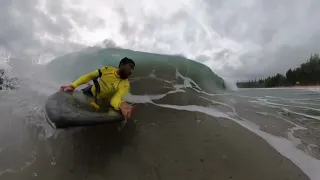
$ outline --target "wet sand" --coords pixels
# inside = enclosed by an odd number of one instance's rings
[[[183,179],[188,180],[201,179],[205,180],[217,179],[225,180],[235,179],[240,180],[257,179],[261,180],[294,179],[309,179],[306,175],[290,161],[282,156],[262,139],[234,122],[223,118],[216,119],[204,114],[185,111],[180,111],[158,107],[150,104],[140,105],[137,108],[133,119],[122,130],[118,130],[119,124],[74,129],[57,133],[57,137],[45,140],[38,139],[39,129],[29,125],[25,133],[20,131],[23,127],[15,128],[16,132],[11,134],[21,138],[15,145],[9,146],[1,152],[1,169],[10,166],[18,171],[14,172],[9,171],[1,173],[1,180],[32,179],[60,180],[81,179],[99,180],[106,179],[154,180],[163,179]],[[24,169],[18,170],[28,160],[32,163]]]
[[[45,102],[45,98],[39,97],[38,93],[28,93],[22,94],[17,93],[17,96],[11,95],[9,99],[4,98],[0,108],[1,119],[0,124],[0,180],[28,180],[34,179],[57,180],[106,180],[119,180],[157,180],[161,179],[206,180],[216,179],[221,180],[254,180],[300,180],[309,179],[297,166],[279,153],[263,139],[235,122],[224,118],[217,118],[198,112],[183,111],[160,107],[149,103],[145,104],[136,104],[135,113],[132,120],[124,127],[119,129],[121,124],[104,125],[66,130],[57,130],[52,137],[46,137],[50,129],[41,125],[46,123],[39,110]],[[168,95],[153,102],[161,104],[182,105],[199,105],[203,107],[213,106],[225,113],[232,111],[229,107],[203,99],[206,95],[197,93],[193,90],[187,89],[186,91]],[[271,124],[276,127],[280,127],[278,132],[269,128],[263,130],[275,135],[284,136],[287,134],[281,133],[291,124],[281,124],[273,118],[263,118],[259,115],[253,114],[244,108],[249,108],[253,105],[243,100],[233,104],[223,97],[215,96],[215,100],[233,105],[241,116],[250,119],[258,125]],[[185,82],[181,78],[172,82],[145,78],[132,83],[132,94],[162,94],[176,89],[172,86]],[[14,101],[19,104],[9,105]],[[150,83],[147,88],[143,84]],[[232,99],[234,103],[238,99]]]

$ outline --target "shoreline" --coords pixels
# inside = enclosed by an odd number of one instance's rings
[[[245,88],[237,87],[239,89],[303,89],[320,88],[320,85],[298,85],[294,86],[287,86],[271,87],[249,87]]]
[[[320,88],[320,85],[307,85],[305,86],[293,86],[290,88]]]

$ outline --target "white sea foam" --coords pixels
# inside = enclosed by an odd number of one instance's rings
[[[141,95],[139,96],[130,94],[127,98],[128,101],[136,103],[150,103],[160,107],[168,108],[172,109],[181,110],[204,113],[213,117],[219,118],[223,118],[231,120],[261,137],[265,140],[281,154],[289,159],[294,163],[313,180],[319,179],[320,175],[320,161],[299,149],[296,146],[301,143],[300,139],[293,136],[294,131],[306,128],[285,119],[284,120],[294,125],[294,127],[289,130],[288,135],[289,139],[284,138],[273,135],[260,130],[259,126],[246,119],[239,116],[234,108],[228,104],[202,97],[203,98],[214,103],[222,105],[230,108],[233,112],[231,115],[212,107],[207,107],[195,105],[188,105],[182,106],[166,104],[162,104],[154,103],[153,100],[157,100],[163,98],[170,93],[165,93],[165,94],[153,96],[147,95]],[[181,92],[181,88],[192,88],[197,92],[201,94],[209,94],[203,91],[190,87],[191,82],[194,83],[191,79],[182,75],[178,72],[176,77],[182,78],[184,81],[183,87],[182,85],[176,86],[172,83],[173,87],[178,87],[173,91],[169,91],[172,93]],[[255,97],[259,100],[253,101],[263,105],[274,106],[285,106],[287,105],[275,103],[271,103],[266,100],[269,98]],[[309,117],[317,119],[318,118],[308,115],[305,116]],[[307,108],[302,106],[294,106],[292,107]],[[247,96],[240,96],[243,97],[254,98]],[[312,108],[308,108],[314,110],[319,110]],[[210,94],[213,96],[215,94]],[[269,113],[264,113],[267,115]],[[301,115],[305,114],[299,113]]]

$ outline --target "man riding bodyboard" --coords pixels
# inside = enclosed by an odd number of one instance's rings
[[[132,59],[125,57],[120,62],[118,68],[107,66],[101,68],[97,70],[91,72],[80,77],[69,85],[61,86],[60,90],[67,92],[73,92],[77,87],[86,83],[93,79],[94,84],[86,88],[82,89],[82,92],[95,98],[95,103],[91,103],[97,110],[100,107],[96,104],[98,99],[107,99],[111,97],[110,104],[115,110],[120,110],[122,114],[126,120],[131,118],[131,114],[132,112],[133,106],[122,100],[123,96],[129,92],[130,88],[130,84],[128,79],[134,69],[135,65],[134,61]]]

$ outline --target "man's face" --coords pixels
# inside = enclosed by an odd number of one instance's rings
[[[126,63],[128,64],[124,64],[120,65],[119,72],[121,73],[119,74],[122,79],[126,79],[127,78],[131,75],[133,70],[134,70],[134,64],[130,63]]]

